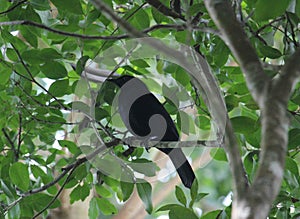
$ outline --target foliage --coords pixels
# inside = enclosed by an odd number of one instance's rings
[[[230,205],[226,207],[218,201],[230,193],[230,177],[228,173],[226,156],[222,148],[212,149],[210,153],[214,159],[208,166],[197,171],[199,182],[194,184],[190,192],[178,186],[174,187],[175,198],[168,197],[172,204],[162,203],[162,207],[152,205],[152,194],[164,183],[153,188],[148,181],[136,181],[129,175],[122,175],[122,179],[111,178],[89,164],[84,156],[89,153],[85,151],[85,147],[73,140],[77,128],[81,128],[82,121],[73,120],[72,108],[76,102],[75,94],[79,95],[77,88],[87,86],[81,83],[82,70],[93,60],[97,62],[98,55],[117,45],[128,37],[118,25],[96,9],[88,0],[25,0],[21,1],[0,1],[0,44],[1,48],[0,61],[0,112],[2,116],[0,127],[2,134],[0,138],[0,217],[15,218],[31,218],[41,213],[45,218],[49,210],[61,205],[58,196],[64,187],[72,189],[70,196],[71,204],[79,200],[84,201],[94,188],[95,194],[89,203],[89,218],[95,218],[99,215],[115,215],[121,207],[117,201],[128,201],[136,188],[147,212],[155,216],[168,212],[170,218],[199,218],[196,208],[204,211],[203,218],[230,218]],[[246,85],[245,79],[231,52],[220,37],[201,0],[190,1],[191,5],[182,2],[182,17],[175,18],[142,1],[104,0],[122,19],[127,21],[136,29],[146,32],[152,37],[185,44],[198,50],[208,61],[224,95],[228,112],[239,142],[245,168],[251,182],[258,164],[260,147],[260,111],[252,98]],[[295,50],[299,45],[300,0],[273,1],[269,0],[245,0],[233,6],[252,44],[269,74],[275,77],[282,64]],[[192,118],[167,98],[179,85],[189,92],[195,102],[194,106],[199,116],[196,128],[203,130],[210,130],[210,116],[204,103],[190,82],[190,78],[184,69],[175,64],[158,59],[137,59],[120,65],[114,61],[105,65],[98,63],[100,67],[112,71],[117,66],[116,73],[149,76],[148,85],[152,91],[161,94],[166,108],[183,134],[192,133],[196,126],[186,125]],[[285,172],[280,194],[276,200],[270,213],[269,218],[298,218],[300,209],[300,179],[299,175],[300,127],[299,116],[300,93],[298,87],[290,98],[288,112],[290,116],[289,141]],[[153,177],[157,172],[157,166],[150,161],[142,148],[137,148],[128,156],[123,155],[129,148],[125,145],[116,143],[107,149],[133,170],[148,177]],[[110,125],[112,98],[116,89],[107,85],[104,96],[98,96],[104,104],[96,109],[97,126],[102,139],[108,142],[113,140],[111,135],[119,132]],[[177,85],[173,87],[159,84],[150,75],[154,72],[162,78],[173,78]],[[203,203],[210,203],[215,206],[214,211],[206,210]],[[151,163],[150,168],[146,169],[140,168],[140,163]],[[183,95],[177,95],[178,102],[185,100]],[[85,105],[78,105],[78,109],[85,111]],[[161,0],[170,10],[168,1]],[[194,153],[191,157],[195,161],[198,155]],[[192,26],[183,25],[188,20]],[[110,56],[112,61],[115,54],[105,54]]]

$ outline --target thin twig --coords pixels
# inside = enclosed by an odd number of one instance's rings
[[[14,143],[9,136],[5,129],[6,128],[2,128],[2,131],[5,137],[8,141],[11,146],[15,156],[15,160],[17,160],[18,154],[17,156],[17,151],[15,147]]]
[[[69,109],[65,106],[52,94],[42,85],[37,81],[35,79],[28,67],[25,63],[20,53],[16,47],[11,42],[11,44],[19,59],[22,65],[30,77],[32,82],[34,83],[44,91],[56,101],[62,108],[63,109]]]
[[[90,35],[92,36],[80,34],[63,31],[57,29],[51,28],[43,24],[42,24],[27,20],[15,20],[17,21],[0,22],[0,26],[24,25],[40,28],[57,34],[58,34],[66,36],[78,38],[88,40],[115,40],[126,39],[130,37],[131,36],[127,34],[115,35],[108,36]],[[178,31],[187,29],[186,25],[182,24],[157,24],[152,26],[141,31],[143,33],[147,33],[152,32],[156,30],[163,29],[173,29]],[[195,30],[212,33],[218,35],[219,33],[215,29],[204,27],[206,28],[199,27],[195,25],[191,27]]]
[[[5,11],[1,12],[0,11],[0,15],[6,14],[12,11],[19,6],[24,3],[28,1],[29,0],[23,0],[19,2],[15,5],[14,5]]]
[[[72,169],[71,171],[64,182],[63,183],[60,188],[56,194],[52,199],[44,208],[34,215],[32,219],[34,219],[38,217],[39,216],[51,206],[59,196],[63,190],[65,186],[69,181],[72,175],[72,174],[79,165],[75,165]]]

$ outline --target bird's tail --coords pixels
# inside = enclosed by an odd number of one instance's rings
[[[176,169],[179,176],[181,180],[185,187],[190,188],[191,188],[193,182],[195,178],[195,175],[192,168],[181,149],[180,148],[176,148],[174,149],[173,149],[167,153]]]

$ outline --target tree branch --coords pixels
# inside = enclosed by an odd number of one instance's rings
[[[5,26],[20,25],[31,26],[42,29],[61,35],[78,38],[86,40],[115,40],[126,39],[130,37],[131,36],[127,34],[115,35],[108,36],[90,35],[86,35],[68,32],[49,27],[43,24],[38,23],[28,20],[18,20],[14,21],[0,22],[0,26]],[[210,33],[217,35],[221,35],[218,31],[211,28],[205,27],[199,27],[195,25],[190,27],[191,26],[187,27],[187,25],[183,24],[157,24],[152,26],[141,31],[143,33],[148,33],[152,32],[156,30],[165,29],[175,30],[179,31],[189,29],[187,28],[191,28],[194,30]]]
[[[251,208],[251,214],[249,218],[253,217],[262,218],[266,218],[273,200],[275,199],[280,189],[283,176],[288,139],[288,127],[289,121],[286,111],[289,98],[292,91],[300,76],[300,49],[298,49],[288,60],[283,68],[283,72],[279,77],[274,79],[268,88],[265,98],[264,106],[261,110],[262,114],[262,142],[261,146],[262,150],[260,157],[260,164],[250,192],[251,196],[247,196],[248,201]]]
[[[176,19],[177,18],[181,18],[179,19],[185,20],[183,16],[172,10],[166,6],[158,0],[146,0],[146,2],[147,2],[161,13],[164,15],[172,17]]]
[[[282,73],[279,78],[277,78],[274,82],[274,92],[278,93],[277,94],[276,97],[282,100],[288,100],[289,97],[297,82],[298,82],[298,78],[300,77],[300,61],[299,63],[300,57],[300,48],[298,48],[294,54],[288,59],[286,63],[282,69]]]
[[[247,85],[256,102],[261,106],[262,99],[261,98],[267,83],[269,83],[271,79],[265,74],[260,61],[246,34],[243,30],[240,24],[236,19],[235,15],[230,5],[230,1],[210,0],[204,0],[205,4],[208,11],[211,17],[221,32],[223,38],[231,50],[238,61],[246,78]]]
[[[249,186],[249,181],[242,162],[238,143],[231,123],[228,117],[227,119],[225,133],[226,133],[225,138],[225,147],[224,145],[227,154],[230,165],[231,171],[233,176],[234,186],[234,194],[237,199],[237,200],[241,200],[247,190]]]
[[[19,6],[28,1],[29,0],[23,0],[19,2],[11,7],[4,11],[0,12],[0,15],[6,14],[12,11]]]

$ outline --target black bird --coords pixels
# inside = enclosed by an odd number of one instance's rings
[[[179,141],[179,135],[175,125],[169,114],[158,100],[148,89],[142,81],[132,76],[125,75],[114,79],[106,80],[114,83],[120,88],[120,92],[118,102],[118,109],[122,119],[126,127],[133,135],[139,139],[145,140],[145,142],[151,140],[167,142],[170,141]],[[195,178],[193,170],[182,151],[181,148],[157,148],[169,156],[177,171],[182,182],[186,187],[191,188],[193,182]]]

